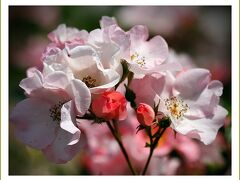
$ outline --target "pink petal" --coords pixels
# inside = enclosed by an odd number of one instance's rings
[[[221,96],[223,91],[223,85],[220,81],[216,80],[214,80],[210,82],[208,86],[208,89],[213,91],[217,96]]]
[[[180,94],[181,97],[183,97],[183,99],[196,99],[206,87],[210,80],[210,73],[209,71],[205,69],[195,68],[196,69],[191,69],[182,73],[177,77],[174,87]]]
[[[217,106],[217,108],[213,117],[211,118],[207,118],[207,117],[202,119],[192,120],[185,119],[181,120],[177,126],[175,126],[175,130],[182,134],[186,135],[190,137],[199,139],[201,141],[205,144],[207,145],[213,142],[216,137],[218,130],[221,126],[223,126],[225,118],[228,112],[223,107],[219,106]]]
[[[147,40],[149,35],[147,27],[142,25],[137,25],[130,29],[130,31],[128,32],[130,35],[131,41],[135,44],[133,45],[138,45],[136,44],[140,41],[145,41]]]
[[[10,117],[10,121],[14,124],[15,128],[14,131],[17,139],[18,139],[25,144],[26,144],[34,148],[41,149],[52,143],[52,142],[56,136],[55,132],[57,125],[50,116],[50,114],[49,110],[52,106],[50,104],[40,99],[36,98],[27,98],[16,105],[16,106],[13,110]]]
[[[144,43],[144,47],[143,48],[145,49],[145,53],[143,54],[147,53],[146,57],[154,59],[158,64],[155,65],[160,65],[163,61],[167,59],[169,51],[168,50],[168,46],[165,40],[160,36],[155,36],[147,42]]]
[[[28,77],[24,79],[20,82],[19,86],[24,89],[27,94],[31,94],[31,92],[37,89],[42,87],[43,79],[41,72],[35,68],[32,68],[28,69],[27,73]]]
[[[66,42],[81,41],[85,41],[88,37],[88,32],[84,30],[80,31],[76,28],[66,27],[66,25],[64,24],[62,24],[58,26],[57,29],[52,32],[48,34],[48,38],[53,42],[61,46],[63,44]]]
[[[75,108],[73,102],[74,101],[70,101],[66,103],[65,103],[62,108],[61,111],[61,118],[60,127],[65,130],[72,134],[73,136],[68,145],[73,145],[77,143],[79,141],[81,132],[80,131],[74,124],[75,122],[76,124],[76,119]]]
[[[113,17],[103,16],[101,20],[100,21],[100,26],[101,28],[105,28],[112,25],[116,25],[117,23],[115,18]]]
[[[60,71],[56,71],[52,73],[47,75],[45,78],[44,85],[44,87],[55,88],[65,89],[66,87],[69,83],[69,81],[67,75],[63,72]]]
[[[202,118],[206,116],[212,116],[215,112],[215,110],[220,100],[219,96],[222,94],[223,87],[221,82],[219,81],[211,81],[203,91],[198,97],[190,101],[187,101],[189,106],[191,107],[187,113],[186,114],[187,117],[194,119],[198,118]]]
[[[111,69],[101,69],[103,70],[99,70],[99,78],[100,76],[103,83],[104,84],[90,89],[91,93],[100,93],[107,90],[107,89],[111,89],[112,88],[120,81],[121,77],[117,72]]]
[[[149,106],[153,106],[154,102],[154,99],[157,94],[161,94],[163,90],[165,82],[165,80],[163,76],[161,77],[155,77],[148,75],[147,74],[144,78],[140,79],[136,79],[132,80],[131,85],[130,83],[130,88],[135,92],[136,96],[136,102],[137,104],[141,103],[145,103],[151,105]]]
[[[44,149],[43,148],[43,152],[49,160],[53,162],[58,164],[62,164],[67,162],[71,160],[74,156],[78,154],[82,148],[86,146],[86,139],[82,133],[81,139],[77,143],[73,145],[69,145],[73,138],[73,134],[69,133],[69,132],[59,128],[57,134],[57,136],[53,143]]]
[[[50,104],[58,104],[60,102],[64,102],[69,101],[70,97],[68,93],[67,94],[66,90],[61,89],[57,88],[59,89],[42,88],[40,88],[36,90],[31,93],[31,97],[42,99],[44,101],[48,102]]]
[[[91,100],[91,94],[87,86],[81,81],[76,79],[72,79],[74,80],[71,80],[70,84],[67,89],[67,91],[70,95],[74,101],[76,106],[76,108],[80,116],[85,114],[88,110],[90,106]]]

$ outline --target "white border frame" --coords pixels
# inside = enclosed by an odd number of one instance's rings
[[[8,153],[9,141],[8,134],[9,136],[8,119],[9,119],[8,114],[8,86],[9,88],[8,81],[8,61],[9,45],[8,38],[9,34],[8,27],[9,9],[8,5],[231,5],[232,7],[232,77],[232,145],[232,176],[194,176],[195,179],[209,178],[213,178],[217,177],[219,180],[221,179],[234,180],[239,179],[239,4],[238,0],[183,0],[180,2],[176,0],[167,0],[163,2],[162,0],[138,0],[137,4],[129,3],[131,1],[129,0],[114,1],[110,2],[105,0],[101,0],[101,4],[98,3],[97,0],[81,0],[81,4],[76,4],[78,0],[69,0],[65,1],[55,0],[37,0],[33,1],[29,0],[23,0],[19,1],[15,0],[3,0],[1,3],[1,69],[1,159],[1,177],[3,180],[7,179],[9,180],[22,179],[26,180],[32,178],[39,180],[43,178],[43,176],[9,176],[9,164]],[[44,178],[50,178],[48,179],[56,178],[60,179],[71,178],[72,180],[82,178],[93,178],[97,176],[44,176]],[[180,179],[192,179],[192,176],[164,176],[164,178],[169,179],[175,178]],[[109,179],[113,176],[99,176],[96,178],[100,178]],[[163,178],[158,176],[150,176],[153,178]],[[137,176],[134,178],[145,178],[147,177]],[[116,176],[113,178],[123,178],[120,176]]]

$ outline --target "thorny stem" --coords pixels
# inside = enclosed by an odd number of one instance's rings
[[[153,142],[152,144],[152,140],[150,140],[151,142],[150,147],[150,151],[147,161],[141,174],[141,175],[145,175],[146,172],[148,167],[153,153],[155,148],[158,143],[159,140],[166,129],[165,127],[156,138]]]
[[[129,158],[125,148],[124,147],[122,142],[118,134],[118,132],[116,132],[109,121],[105,122],[107,123],[107,125],[111,132],[114,137],[118,143],[122,151],[125,158],[130,169],[132,174],[135,175],[136,175],[135,170],[134,170]]]

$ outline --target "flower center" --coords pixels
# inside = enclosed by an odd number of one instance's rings
[[[145,57],[144,56],[140,56],[136,51],[135,53],[131,55],[131,61],[135,62],[141,67],[142,67],[146,64],[145,59]]]
[[[66,102],[59,101],[58,104],[53,105],[49,110],[50,114],[50,116],[54,122],[55,121],[60,122],[61,120],[61,109],[62,105]]]
[[[92,88],[97,86],[96,81],[96,79],[95,79],[90,76],[87,76],[82,79],[82,80],[86,85],[87,87]]]
[[[172,97],[165,100],[165,105],[167,108],[167,110],[172,114],[170,115],[177,119],[181,118],[187,111],[189,108],[187,104],[183,104],[185,103],[180,99],[178,99],[174,96],[172,96]]]

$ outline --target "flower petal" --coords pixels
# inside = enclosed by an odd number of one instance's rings
[[[64,43],[64,42],[77,40],[80,41],[82,40],[83,41],[87,39],[88,35],[87,31],[84,30],[80,31],[76,28],[66,27],[66,25],[64,24],[60,24],[57,28],[57,29],[48,34],[48,37],[51,41],[60,45]]]
[[[108,89],[112,88],[120,81],[121,77],[117,72],[111,69],[101,69],[103,70],[99,70],[99,77],[102,85],[95,87],[90,89],[91,93],[99,93]]]
[[[135,92],[136,96],[135,102],[136,100],[137,105],[140,103],[145,103],[151,105],[149,106],[153,106],[154,104],[154,98],[155,98],[157,94],[161,94],[164,88],[165,83],[165,79],[163,76],[157,77],[156,77],[148,75],[144,76],[144,78],[140,79],[133,79],[130,85],[130,89],[131,89]]]
[[[42,73],[38,70],[35,68],[31,68],[27,70],[27,75],[28,77],[22,80],[19,85],[22,89],[24,89],[27,94],[32,94],[30,93],[37,89],[42,87],[43,85],[42,86],[43,80]]]
[[[49,160],[53,162],[58,164],[62,164],[67,162],[71,160],[74,156],[78,154],[81,149],[86,146],[86,139],[84,136],[84,134],[82,134],[80,139],[77,143],[73,145],[69,145],[69,143],[73,138],[73,134],[69,133],[69,132],[59,128],[57,134],[57,136],[53,143],[44,149],[43,148],[43,152]]]
[[[70,46],[66,46],[66,49],[68,53],[69,57],[68,62],[70,67],[75,71],[83,71],[87,69],[89,72],[89,67],[95,66],[98,60],[99,62],[99,59],[97,55],[97,53],[92,47],[85,45],[81,45],[83,46],[79,46],[72,48]]]
[[[144,42],[143,45],[143,54],[149,59],[153,59],[154,62],[155,60],[158,64],[155,65],[160,65],[166,59],[167,59],[169,53],[168,48],[168,46],[165,40],[160,36],[155,36],[147,42]]]
[[[44,87],[51,88],[56,88],[65,89],[66,87],[69,83],[69,81],[67,75],[63,72],[59,71],[55,71],[55,72],[48,74],[45,78],[44,83]]]
[[[16,105],[16,106],[13,110],[10,117],[10,121],[14,124],[15,128],[14,131],[17,139],[26,144],[34,148],[41,149],[45,148],[47,145],[51,144],[54,139],[56,136],[55,131],[57,127],[57,123],[53,121],[54,120],[50,117],[50,113],[49,110],[51,107],[51,105],[45,101],[42,100],[37,98],[27,98]]]
[[[130,34],[131,42],[135,43],[134,44],[134,46],[136,45],[137,47],[137,43],[140,41],[146,41],[148,39],[149,33],[147,27],[142,25],[137,25],[130,29],[130,31],[128,33]]]
[[[221,126],[223,126],[225,118],[228,112],[227,111],[227,110],[220,106],[217,106],[216,112],[212,118],[205,118],[201,119],[193,120],[184,119],[180,120],[178,124],[174,126],[174,129],[178,132],[182,134],[186,135],[190,137],[199,139],[201,141],[205,144],[207,145],[213,142],[217,134],[218,130]]]
[[[66,90],[72,98],[74,100],[76,108],[80,116],[85,114],[88,110],[90,106],[91,100],[91,94],[87,86],[81,81],[77,79],[72,79],[74,80],[71,80],[69,85]]]
[[[210,80],[210,73],[207,69],[195,68],[196,69],[191,69],[184,72],[179,75],[176,80],[174,87],[180,94],[180,95],[183,99],[187,99],[196,100],[204,89],[205,89],[208,84]]]
[[[61,118],[60,127],[65,130],[72,134],[73,136],[68,145],[73,145],[77,143],[79,141],[81,132],[80,131],[74,124],[74,121],[76,124],[76,115],[74,111],[75,111],[75,107],[74,106],[73,101],[68,101],[70,102],[65,103],[62,108],[61,111]]]
[[[101,28],[105,28],[111,26],[112,25],[116,25],[117,23],[115,18],[114,17],[102,16],[101,20],[100,21],[100,26]]]

